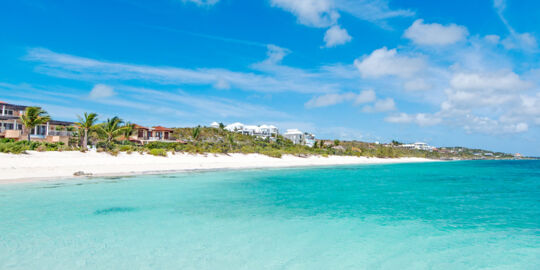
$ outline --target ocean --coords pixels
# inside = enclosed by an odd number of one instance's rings
[[[540,269],[540,161],[461,161],[405,164],[343,166],[308,168],[196,172],[174,174],[68,180],[0,185],[0,269]]]

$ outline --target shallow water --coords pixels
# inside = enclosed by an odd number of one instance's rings
[[[540,264],[540,161],[469,161],[438,163],[349,166],[303,169],[257,170],[208,172],[116,178],[0,185],[0,269],[537,269]]]

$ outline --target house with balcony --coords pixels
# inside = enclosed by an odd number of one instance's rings
[[[255,136],[261,138],[276,138],[279,133],[278,128],[272,125],[267,125],[265,124],[257,126],[258,125],[245,125],[241,123],[237,122],[236,123],[230,124],[225,127],[226,130],[233,132],[235,132],[246,135]]]
[[[305,132],[303,132],[297,129],[288,129],[282,136],[290,140],[295,144],[305,145],[311,147],[313,147],[316,141],[315,135],[311,133]]]
[[[169,128],[161,127],[163,126],[145,127],[140,125],[134,124],[134,130],[132,134],[129,138],[130,141],[136,142],[141,144],[145,144],[151,142],[157,141],[164,142],[176,142],[176,140],[173,140],[172,137],[173,130]]]
[[[20,119],[28,106],[9,104],[4,102],[0,102],[0,138],[3,138],[19,140],[26,140],[28,134],[23,125]],[[62,142],[68,145],[69,139],[73,133],[69,130],[75,123],[64,121],[51,120],[45,124],[37,126],[31,130],[30,129],[31,140],[35,141],[54,142]]]

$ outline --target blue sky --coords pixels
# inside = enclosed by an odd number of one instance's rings
[[[540,24],[540,2],[509,0],[482,1],[338,0],[164,0],[53,1],[25,0],[3,2],[0,11],[0,100],[13,103],[40,105],[58,120],[74,120],[85,111],[99,113],[102,120],[115,115],[143,125],[164,125],[173,127],[207,125],[214,121],[229,123],[239,121],[248,124],[275,123],[280,129],[297,128],[315,133],[320,138],[356,139],[366,141],[424,141],[437,146],[457,145],[540,156],[540,49],[538,44]]]

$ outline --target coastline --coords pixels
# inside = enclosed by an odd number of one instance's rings
[[[0,184],[29,182],[100,177],[126,176],[150,174],[162,174],[195,171],[276,168],[305,167],[319,166],[411,163],[418,162],[432,162],[439,161],[422,158],[375,158],[344,156],[331,156],[327,157],[315,156],[301,157],[286,155],[280,158],[274,158],[259,154],[200,154],[196,155],[183,153],[170,154],[166,157],[161,157],[136,153],[129,154],[121,152],[117,157],[106,153],[87,152],[83,153],[75,151],[67,152],[44,152],[28,151],[28,154],[15,155],[11,154],[0,154]],[[74,172],[82,172],[90,175],[74,176]]]

